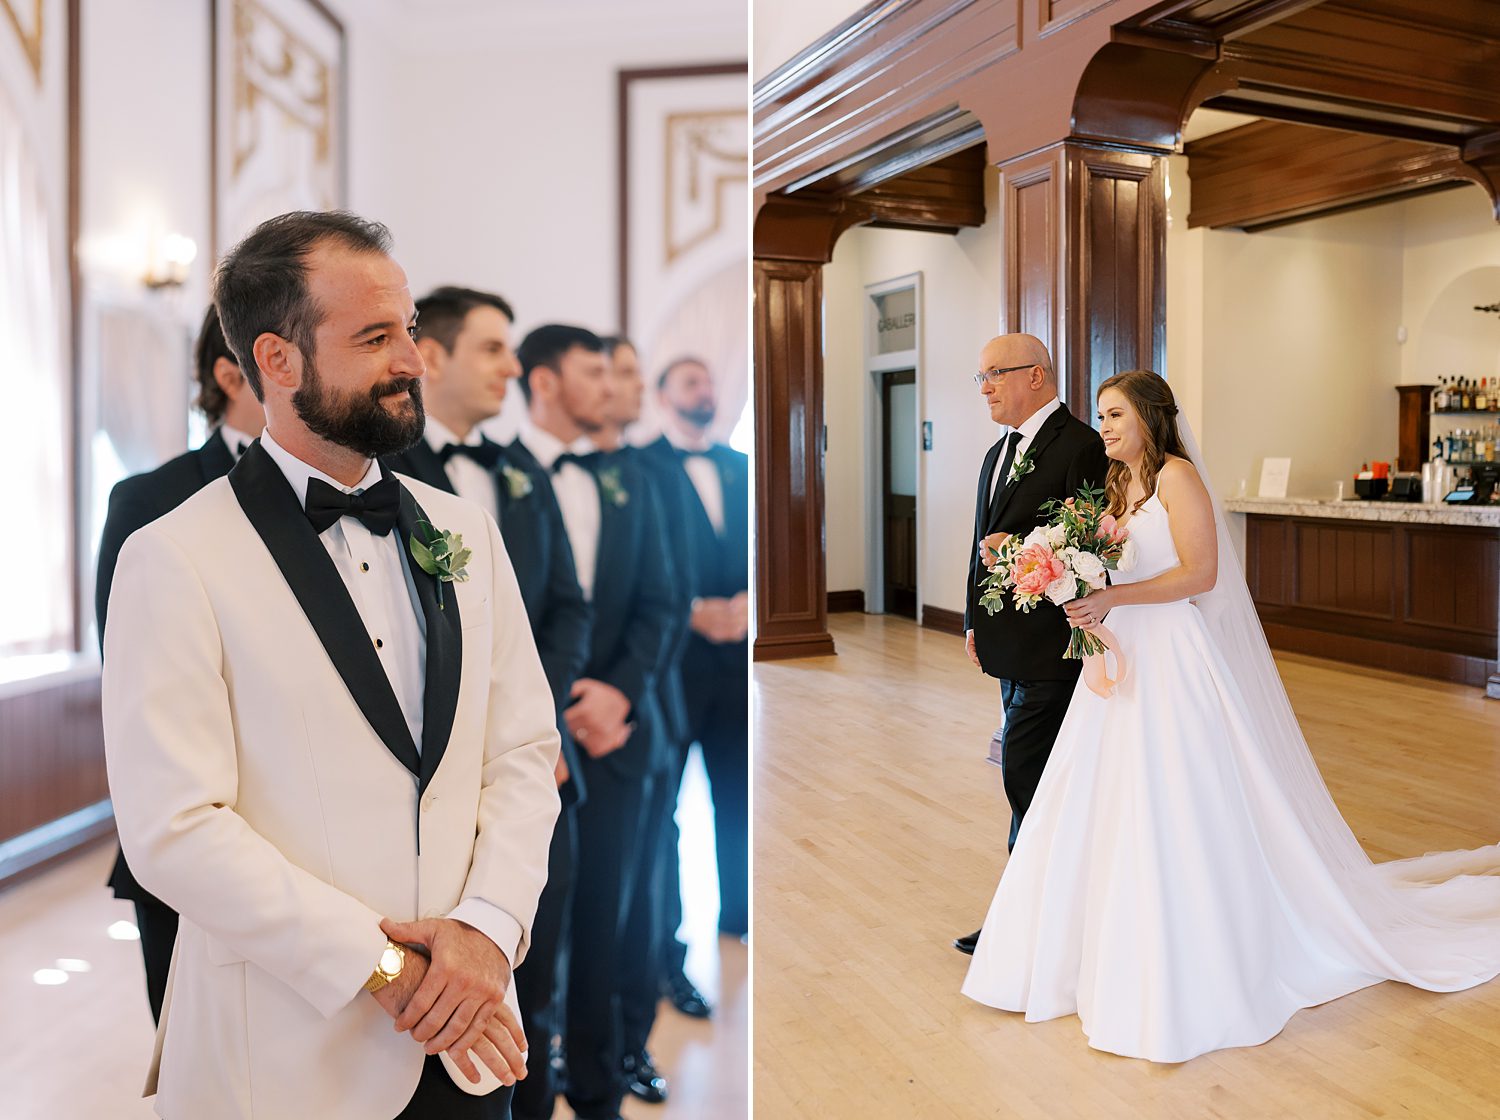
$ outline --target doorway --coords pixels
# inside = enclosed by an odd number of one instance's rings
[[[881,381],[882,421],[882,532],[885,611],[915,620],[917,616],[917,399],[915,369],[883,372]]]

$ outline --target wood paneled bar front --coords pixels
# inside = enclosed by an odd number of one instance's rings
[[[1246,578],[1272,647],[1486,688],[1490,696],[1500,699],[1500,509],[1395,503],[1237,499],[1227,504],[1230,511],[1244,515]]]

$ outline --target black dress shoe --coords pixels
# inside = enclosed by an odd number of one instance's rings
[[[666,994],[676,1009],[681,1013],[690,1017],[705,1019],[711,1018],[712,1006],[707,999],[684,973],[678,970],[665,981]]]
[[[654,1068],[649,1053],[642,1051],[637,1054],[625,1056],[622,1063],[625,1076],[627,1089],[631,1094],[647,1103],[658,1104],[665,1102],[668,1095],[668,1084],[665,1078]]]
[[[953,946],[961,953],[972,956],[974,952],[981,933],[982,929],[971,934],[954,939]]]

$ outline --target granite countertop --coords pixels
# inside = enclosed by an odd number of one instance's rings
[[[1357,520],[1500,528],[1500,505],[1476,506],[1408,502],[1286,498],[1243,497],[1224,499],[1225,510],[1233,513],[1349,520]]]

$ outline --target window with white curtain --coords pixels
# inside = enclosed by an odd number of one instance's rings
[[[69,544],[73,507],[70,491],[67,417],[72,388],[64,355],[64,281],[53,250],[54,222],[38,168],[14,103],[0,84],[0,481],[0,510],[6,530],[0,549],[0,658],[70,649],[72,641],[72,573]]]

